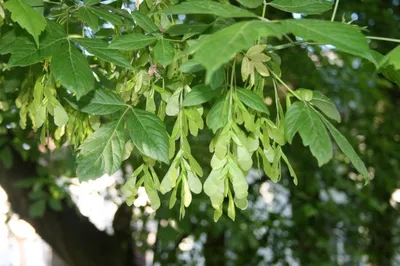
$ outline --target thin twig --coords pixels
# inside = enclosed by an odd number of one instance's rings
[[[337,11],[339,3],[339,0],[336,0],[335,6],[334,9],[331,20],[332,22],[336,19],[335,18]]]
[[[375,40],[379,40],[384,41],[393,42],[400,43],[400,39],[387,38],[383,37],[371,36],[366,36],[367,39]]]

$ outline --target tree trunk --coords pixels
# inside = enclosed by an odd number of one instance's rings
[[[113,236],[108,235],[104,232],[99,230],[85,217],[79,212],[75,206],[69,206],[63,202],[63,210],[57,212],[50,209],[47,209],[44,215],[38,218],[32,218],[29,214],[29,208],[32,203],[28,196],[29,190],[18,188],[15,183],[25,178],[36,174],[36,163],[22,160],[18,153],[14,153],[13,158],[14,161],[12,169],[6,169],[2,163],[0,163],[0,184],[6,192],[13,211],[33,226],[38,234],[45,240],[67,265],[72,266],[127,266],[146,265],[142,259],[135,261],[133,255],[134,251],[132,246],[130,233],[126,233],[129,228],[129,223],[124,222],[120,230]],[[128,215],[130,220],[131,216],[128,210]]]
[[[210,232],[207,235],[207,239],[203,249],[205,260],[205,265],[208,266],[221,266],[226,265],[225,252],[225,236],[223,232],[216,233]]]

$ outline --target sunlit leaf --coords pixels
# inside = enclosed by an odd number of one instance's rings
[[[322,13],[331,9],[332,7],[333,2],[331,2],[324,0],[276,0],[272,1],[267,4],[270,5],[274,7],[275,8],[288,12],[294,13],[313,14],[318,14]]]
[[[211,14],[220,17],[230,18],[239,17],[256,17],[255,14],[244,9],[239,8],[229,4],[220,3],[212,1],[202,0],[191,0],[169,7],[161,11],[168,14]]]
[[[361,32],[362,29],[356,26],[343,23],[311,19],[294,19],[290,20],[284,20],[282,23],[286,32],[291,32],[295,35],[305,40],[312,40],[321,44],[329,44],[334,46],[339,50],[370,60],[372,62],[376,63],[369,49],[366,37]]]
[[[188,49],[190,53],[195,53],[194,59],[203,65],[207,70],[207,81],[211,79],[213,73],[232,58],[238,52],[245,50],[254,45],[254,41],[261,37],[275,36],[280,38],[282,31],[279,24],[266,23],[261,21],[252,21],[240,22],[216,32],[207,37],[203,38]]]

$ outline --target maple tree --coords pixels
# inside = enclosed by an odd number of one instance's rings
[[[339,2],[312,0],[275,0],[266,2],[261,0],[216,1],[202,0],[175,1],[145,1],[124,9],[113,3],[106,4],[96,0],[77,2],[9,0],[1,4],[0,53],[6,60],[1,65],[5,90],[1,104],[4,120],[18,112],[18,125],[13,125],[26,132],[35,132],[39,143],[49,148],[49,140],[55,140],[55,146],[72,145],[77,167],[67,174],[83,181],[99,178],[105,174],[113,174],[129,163],[133,168],[121,190],[130,206],[136,198],[139,187],[144,187],[155,211],[161,206],[160,195],[169,193],[169,207],[173,208],[178,201],[180,217],[185,216],[185,209],[191,204],[193,195],[204,192],[210,199],[216,222],[225,211],[231,219],[235,219],[237,209],[247,209],[249,185],[246,176],[252,167],[264,172],[273,182],[280,182],[282,169],[287,167],[294,184],[298,184],[298,176],[283,148],[299,137],[321,167],[332,159],[334,142],[368,183],[370,174],[352,146],[336,127],[341,121],[341,116],[334,103],[317,88],[292,87],[282,71],[281,53],[299,46],[306,48],[316,46],[355,56],[374,66],[374,71],[381,73],[390,81],[399,82],[393,74],[400,69],[400,45],[385,56],[369,47],[369,40],[400,42],[391,38],[368,36],[366,29],[345,21],[339,22],[336,14]],[[267,16],[270,9],[303,14],[301,18],[274,19]],[[59,199],[45,200],[40,199],[33,206],[37,213],[43,213],[47,204],[57,209]],[[196,143],[205,138],[208,151],[194,152]],[[313,17],[329,11],[333,12],[330,21]],[[8,146],[1,150],[5,162],[12,152]],[[20,74],[20,83],[14,83],[14,76]],[[202,156],[206,152],[210,153],[210,158]],[[26,151],[19,149],[23,156]]]

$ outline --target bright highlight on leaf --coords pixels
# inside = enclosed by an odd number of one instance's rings
[[[290,32],[299,37],[305,40],[312,40],[321,44],[329,44],[334,46],[339,50],[367,59],[376,64],[375,59],[374,59],[368,46],[366,37],[361,32],[361,28],[343,23],[311,19],[306,19],[296,20],[286,20],[282,22],[285,31]]]
[[[331,9],[332,7],[333,2],[332,2],[325,0],[272,0],[274,1],[268,3],[268,5],[270,5],[274,7],[283,11],[294,13],[313,14],[318,14],[322,13]]]
[[[162,10],[163,13],[170,14],[211,14],[220,17],[229,18],[252,17],[256,17],[255,14],[244,9],[239,8],[232,5],[220,3],[212,1],[204,0],[190,0],[180,4],[172,6]]]

